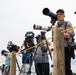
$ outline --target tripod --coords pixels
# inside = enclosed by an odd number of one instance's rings
[[[16,58],[16,62],[19,70],[20,72],[20,68],[17,60]]]
[[[19,75],[22,73],[22,70],[24,66],[26,63],[27,59],[31,56],[32,58],[29,64],[29,69],[27,73],[26,72],[27,75],[31,73],[31,68],[32,64],[35,59],[36,51],[37,53],[38,46],[35,48],[30,52],[28,54],[25,60],[24,59],[24,63],[21,68]],[[35,66],[39,74],[40,75],[41,75],[37,66]]]
[[[52,57],[50,51],[47,40],[46,42],[47,50],[49,51],[50,57],[52,61]],[[46,40],[46,38],[45,33],[47,32],[42,32],[41,31],[42,37],[43,35],[42,40]]]
[[[31,67],[34,60],[35,55],[37,50],[37,47],[35,52],[35,48],[33,48],[30,52],[29,50],[25,60],[24,59],[24,63],[21,68],[19,75],[22,73],[22,70],[24,66],[27,62],[27,60],[30,56],[31,58],[29,62],[29,67],[28,72],[24,72],[28,75],[29,74],[31,74]]]
[[[29,49],[29,51],[23,65],[22,65],[19,75],[21,74],[23,68],[26,63],[27,59],[31,56],[31,60],[29,64],[30,65],[29,68],[28,72],[26,73],[27,75],[31,73],[31,68],[33,60],[35,60],[35,56],[37,53],[38,45],[35,50],[35,48],[30,51]],[[43,31],[42,33],[41,31],[42,38],[39,39],[45,40],[46,38]],[[42,71],[42,74],[44,75],[45,71],[44,70],[44,66],[46,65],[43,64]],[[49,49],[50,57],[52,58],[49,48],[47,42],[46,43],[48,51]],[[41,75],[37,66],[34,67],[36,68],[39,75]],[[44,53],[42,51],[42,59],[43,59]],[[43,63],[45,63],[43,62],[44,60],[42,60]]]
[[[36,57],[36,61],[37,61],[36,64],[38,66],[40,73],[40,74],[37,73],[37,75],[45,75],[49,75],[49,68],[48,55],[47,51],[49,50],[50,57],[51,55],[48,44],[49,43],[43,41],[46,40],[45,33],[46,32],[41,32],[41,35],[39,35],[35,38],[37,38],[37,41],[38,43],[43,42],[43,43],[39,45]],[[39,54],[40,54],[40,55],[39,56]],[[38,59],[39,60],[37,60],[37,59]]]

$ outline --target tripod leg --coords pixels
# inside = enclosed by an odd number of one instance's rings
[[[37,48],[36,51],[32,52],[31,54],[32,60],[31,58],[29,69],[27,75],[31,73],[31,69],[33,62],[34,60],[35,62],[35,55],[37,51]],[[37,65],[35,65],[35,67],[37,70],[39,74],[37,75],[41,75],[38,69],[39,69]],[[34,56],[33,54],[34,52]]]
[[[20,75],[25,64],[23,64],[19,74]]]
[[[16,62],[19,70],[20,72],[20,68],[17,60],[16,58]]]
[[[23,68],[26,63],[26,61],[29,57],[29,54],[28,54],[24,62],[24,63],[21,68],[19,75],[21,74]]]
[[[28,69],[27,75],[30,74],[31,74],[31,68],[33,61],[33,56],[31,52],[31,57],[29,63],[29,71]]]

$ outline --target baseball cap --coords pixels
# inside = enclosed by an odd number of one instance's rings
[[[55,12],[57,13],[60,12],[64,14],[65,13],[63,9],[59,9]]]
[[[1,52],[2,56],[4,52],[9,52],[5,50],[2,50]]]

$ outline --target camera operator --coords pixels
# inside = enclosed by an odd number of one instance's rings
[[[68,42],[72,42],[72,37],[75,35],[73,30],[71,30],[64,33],[64,43],[65,57],[65,74],[68,75],[72,75],[71,66],[71,56],[72,58],[71,54],[72,54],[71,49],[69,49]],[[60,10],[57,10],[56,14],[57,12],[57,16],[58,20],[56,21],[58,21],[56,27],[57,28],[63,28],[65,30],[69,28],[72,28],[72,24],[68,21],[66,21],[64,20],[65,16],[65,13],[63,9],[58,9]],[[55,27],[52,27],[53,32],[55,29]]]
[[[28,69],[29,69],[29,65],[31,63],[32,57],[31,56],[28,56],[29,50],[27,50],[28,51],[22,52],[22,48],[24,47],[25,50],[30,47],[29,46],[28,43],[25,40],[19,50],[18,50],[18,54],[22,54],[22,65],[24,65],[22,70],[21,70],[22,72],[21,75],[27,75]],[[28,56],[28,57],[27,56]],[[30,73],[29,74],[30,74]]]
[[[48,49],[45,43],[38,45],[36,50],[35,59],[34,57],[35,61],[35,68],[37,75],[49,75],[49,63],[48,52],[47,54]],[[42,36],[41,35],[37,35],[36,38],[37,43],[39,43],[43,41],[42,38]],[[51,45],[51,43],[49,42],[50,47]]]
[[[27,74],[31,74],[32,58],[33,54],[34,53],[32,53],[34,49],[35,48],[30,49],[30,47],[34,46],[34,33],[32,31],[28,31],[27,33],[26,31],[25,38],[25,39],[21,47],[18,51],[19,54],[22,53],[22,62],[23,64],[20,72],[21,74],[21,71],[26,72],[23,74],[21,75],[25,75],[25,73]],[[24,49],[21,48],[25,47],[24,48]],[[29,50],[28,51],[28,49],[29,49]],[[24,50],[26,51],[23,51]],[[20,75],[20,74],[19,73],[19,75]]]
[[[11,53],[7,52],[9,51],[3,50],[1,51],[1,55],[4,55],[6,59],[5,62],[4,74],[2,75],[10,75],[10,61]]]

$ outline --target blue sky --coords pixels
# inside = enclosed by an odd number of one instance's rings
[[[8,41],[11,41],[16,44],[20,46],[21,46],[22,43],[25,38],[25,33],[28,31],[33,31],[35,34],[35,36],[41,32],[39,31],[33,30],[33,25],[35,24],[44,26],[48,27],[46,26],[51,26],[50,20],[51,21],[50,17],[48,17],[44,15],[43,16],[42,10],[46,7],[50,9],[50,11],[54,12],[54,13],[59,9],[61,8],[65,10],[65,16],[66,14],[65,20],[67,20],[72,21],[70,22],[74,25],[72,26],[76,26],[76,14],[73,13],[76,11],[76,1],[74,0],[0,0],[0,50],[5,49],[7,49],[7,45]],[[74,72],[76,72],[75,67],[76,69],[76,63],[75,65],[76,60],[76,58],[74,61],[73,59],[72,65],[73,67],[72,68]],[[51,31],[50,31],[46,33],[47,38],[51,36]],[[0,59],[1,59],[0,61],[4,60],[4,57],[1,56]],[[76,30],[75,28],[74,30]],[[2,64],[1,62],[0,64]],[[76,32],[75,33],[76,35]],[[76,36],[75,37],[76,39]]]

